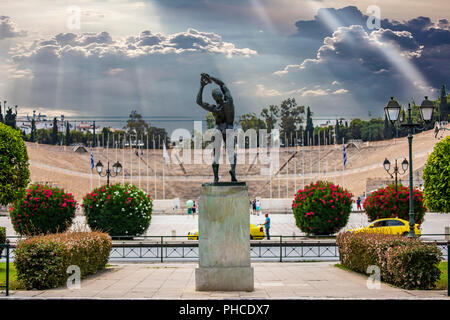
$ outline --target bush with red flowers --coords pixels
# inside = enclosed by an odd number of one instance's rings
[[[122,185],[118,183],[108,186],[105,185],[95,189],[91,192],[85,195],[82,206],[83,207],[87,222],[90,228],[94,230],[98,230],[109,233],[114,238],[127,238],[143,234],[148,229],[151,220],[152,206],[152,199],[142,190],[133,185],[126,184]]]
[[[386,218],[399,218],[409,221],[409,187],[399,185],[396,192],[394,185],[389,185],[388,187],[379,189],[369,195],[365,200],[363,205],[369,221]],[[415,223],[420,224],[423,222],[426,209],[423,203],[423,195],[421,191],[417,189],[413,189],[413,196]]]
[[[14,202],[10,209],[10,216],[13,227],[16,232],[23,235],[35,235],[60,232],[66,231],[70,226],[75,216],[75,212],[77,207],[77,203],[71,193],[67,193],[62,189],[46,185],[34,184],[28,187],[26,197],[17,202]]]
[[[304,189],[300,189],[296,194],[292,204],[293,213],[296,220],[296,225],[304,232],[308,234],[319,235],[327,235],[334,234],[346,225],[352,208],[352,194],[345,189],[337,185],[324,181],[319,181],[313,184],[307,185]]]

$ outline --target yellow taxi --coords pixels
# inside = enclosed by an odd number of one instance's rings
[[[250,224],[250,239],[260,240],[264,238],[264,227],[261,225],[256,225]],[[198,229],[197,229],[189,231],[188,234],[188,240],[198,240]]]
[[[407,236],[409,233],[409,222],[405,220],[397,218],[387,218],[385,219],[380,219],[373,222],[368,226],[364,228],[354,229],[348,230],[348,232],[357,233],[377,233],[393,235],[400,235]],[[419,225],[415,223],[415,232],[416,236],[421,236],[421,231]]]

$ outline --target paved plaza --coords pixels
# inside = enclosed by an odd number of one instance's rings
[[[137,299],[142,298],[163,299],[288,299],[350,298],[359,299],[448,299],[446,290],[405,290],[382,284],[379,289],[369,289],[367,285],[367,277],[353,272],[348,272],[335,267],[334,262],[288,263],[253,263],[255,278],[255,290],[251,292],[196,292],[195,287],[195,270],[198,265],[194,263],[150,264],[113,264],[104,271],[82,280],[80,289],[73,289],[61,288],[39,291],[12,291],[10,298],[52,298]]]

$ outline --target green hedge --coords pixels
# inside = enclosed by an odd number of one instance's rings
[[[0,244],[2,244],[6,243],[6,227],[0,227]]]
[[[108,260],[112,246],[112,241],[108,234],[97,232],[71,232],[69,233],[60,233],[34,237],[24,240],[19,241],[15,253],[16,258],[14,262],[17,272],[17,279],[22,282],[27,289],[45,289],[57,287],[65,285],[68,277],[67,269],[71,264],[80,267],[82,277],[104,269]]]
[[[5,206],[24,197],[26,186],[28,185],[30,173],[29,168],[28,157],[26,145],[21,137],[20,130],[16,130],[0,122],[0,205]]]
[[[441,260],[442,254],[441,250],[434,244],[427,244],[416,238],[408,238],[391,235],[361,233],[355,234],[347,232],[338,234],[336,239],[339,250],[341,264],[346,267],[354,271],[366,274],[367,268],[372,265],[377,265],[380,269],[381,280],[399,287],[407,289],[429,289],[434,288],[436,283],[440,278],[440,272],[438,265]]]
[[[423,172],[424,186],[424,198],[426,206],[433,211],[445,213],[450,213],[450,136],[447,137],[435,145],[433,151],[429,156]]]

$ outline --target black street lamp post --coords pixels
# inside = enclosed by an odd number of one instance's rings
[[[397,191],[398,180],[397,177],[398,173],[403,174],[407,171],[409,164],[405,157],[402,163],[402,168],[403,172],[400,173],[399,168],[397,164],[397,159],[395,159],[395,165],[391,174],[390,169],[390,164],[389,160],[385,159],[383,165],[388,174],[392,177],[390,178],[394,178],[393,173],[395,176],[395,190]]]
[[[413,132],[414,128],[423,126],[421,123],[412,123],[411,106],[408,102],[408,116],[407,123],[401,123],[400,126],[408,128],[409,159],[409,223],[410,229],[408,237],[415,237],[415,233],[414,229],[415,223],[414,214],[413,191],[413,175],[412,152],[412,148]],[[399,120],[399,116],[401,109],[401,107],[395,99],[392,96],[391,99],[388,103],[384,109],[388,118],[393,124]],[[423,121],[428,122],[431,120],[433,113],[434,106],[432,102],[426,96],[420,107],[420,111],[421,117]]]
[[[109,180],[110,176],[113,177],[117,176],[121,171],[122,170],[122,166],[118,160],[113,166],[113,170],[114,174],[112,173],[111,172],[109,164],[109,162],[108,160],[107,167],[105,174],[102,174],[103,169],[103,165],[100,160],[98,162],[96,165],[96,170],[98,174],[102,177],[107,177],[107,186],[109,186]]]

